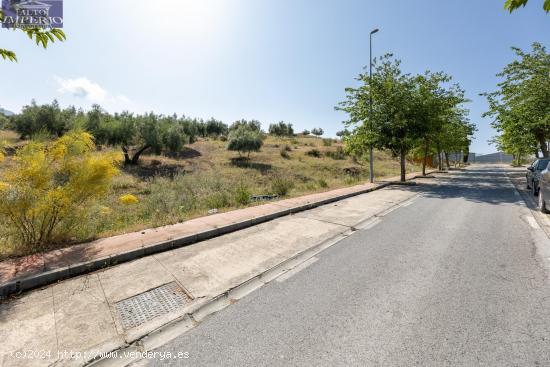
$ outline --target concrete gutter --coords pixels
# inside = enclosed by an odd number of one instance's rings
[[[11,295],[48,285],[66,279],[74,277],[115,265],[138,259],[146,256],[171,250],[240,230],[262,223],[338,201],[384,188],[390,185],[404,184],[398,181],[390,181],[380,183],[373,187],[315,201],[289,208],[283,208],[279,211],[238,222],[168,240],[155,243],[85,262],[73,264],[19,279],[0,285],[0,300],[4,299]],[[414,179],[422,175],[414,174],[409,180]],[[431,171],[427,174],[437,173],[439,171]]]

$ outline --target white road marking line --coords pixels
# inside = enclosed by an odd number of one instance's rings
[[[317,257],[312,257],[290,270],[284,273],[275,280],[280,283],[285,281],[311,265],[319,260],[318,259]]]

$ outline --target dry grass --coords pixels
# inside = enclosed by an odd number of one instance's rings
[[[249,205],[258,205],[247,200],[248,195],[262,195],[279,193],[287,191],[287,198],[324,191],[365,182],[368,178],[368,163],[360,164],[338,152],[343,147],[339,141],[333,141],[329,145],[320,138],[312,137],[278,138],[268,136],[260,152],[251,154],[250,160],[239,160],[236,153],[226,151],[226,143],[216,140],[202,139],[188,146],[179,155],[170,157],[150,155],[143,156],[139,166],[123,168],[120,175],[115,178],[110,194],[89,209],[95,213],[92,222],[83,224],[83,228],[75,234],[74,243],[147,228],[176,223],[194,217],[206,215],[210,208],[225,211]],[[375,152],[375,166],[377,179],[399,174],[399,163],[386,152]],[[126,194],[134,194],[140,202],[131,206],[120,202],[119,197]],[[0,257],[13,256],[12,246],[0,246]],[[318,158],[306,154],[315,148],[322,154]],[[11,142],[17,144],[16,136],[3,132]],[[9,169],[10,157],[0,167],[0,174],[3,169]],[[407,165],[410,171],[418,170],[417,166]],[[283,157],[281,151],[287,152]]]

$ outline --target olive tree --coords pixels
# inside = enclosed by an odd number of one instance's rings
[[[247,157],[249,157],[251,152],[258,152],[263,144],[262,138],[260,132],[245,125],[243,125],[235,129],[230,132],[228,138],[227,149],[231,151],[237,151],[241,157],[241,153],[247,153]]]

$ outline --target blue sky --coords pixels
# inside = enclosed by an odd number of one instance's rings
[[[44,51],[30,43],[21,32],[1,31],[0,46],[17,51],[20,61],[16,64],[1,61],[2,85],[0,92],[0,106],[17,112],[34,97],[40,103],[51,102],[55,97],[64,106],[71,104],[88,108],[93,103],[99,103],[111,112],[127,109],[136,112],[152,111],[168,114],[175,113],[204,118],[215,117],[229,123],[240,118],[261,120],[264,125],[282,120],[293,123],[297,131],[321,126],[329,137],[343,128],[344,114],[333,109],[345,97],[344,87],[355,85],[354,78],[368,62],[368,32],[377,26],[381,31],[375,36],[374,51],[377,56],[390,51],[403,61],[404,70],[412,73],[444,70],[465,88],[470,99],[471,120],[479,126],[471,151],[486,153],[496,150],[486,142],[495,133],[480,115],[486,108],[485,100],[477,93],[493,90],[497,81],[495,74],[514,57],[509,46],[527,48],[536,40],[550,47],[550,16],[542,12],[542,0],[531,0],[529,5],[511,15],[502,9],[504,0],[383,0],[216,0],[115,0],[76,1],[64,0],[64,27],[69,39]]]

